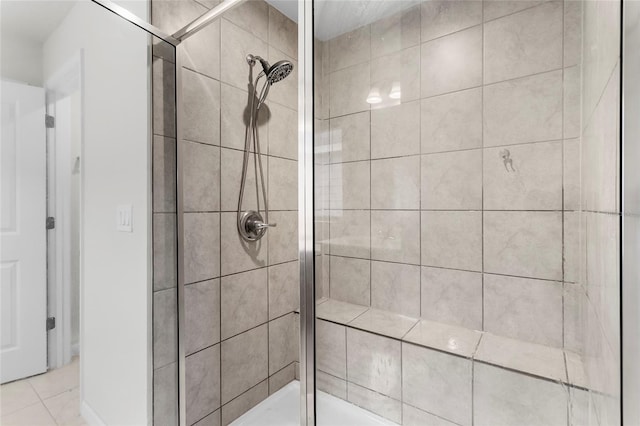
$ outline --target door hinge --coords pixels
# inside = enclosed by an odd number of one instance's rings
[[[53,217],[47,217],[46,222],[46,228],[47,230],[54,229],[56,224],[55,218]]]
[[[45,114],[45,124],[46,128],[54,128],[55,126],[55,117],[47,114],[46,116]]]
[[[46,321],[46,328],[48,332],[56,327],[56,318],[54,317],[48,317]]]

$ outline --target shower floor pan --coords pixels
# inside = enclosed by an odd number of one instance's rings
[[[293,381],[231,423],[232,426],[300,426],[299,412],[300,402],[300,389],[298,381]],[[318,390],[316,395],[317,403],[317,426],[398,426],[392,422],[338,398]]]

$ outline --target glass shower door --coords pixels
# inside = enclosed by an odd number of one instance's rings
[[[615,129],[619,119],[619,2],[557,2],[486,1],[314,2],[314,152],[317,423],[322,424],[593,424],[598,419],[616,423],[619,416],[619,285],[617,270],[619,237],[615,154],[620,148]],[[597,35],[596,28],[607,28],[608,37]],[[606,166],[594,164],[600,157]]]
[[[353,2],[328,2],[319,4],[315,15],[316,37],[316,192],[317,206],[316,237],[320,251],[317,264],[316,292],[318,297],[316,329],[318,424],[331,424],[348,419],[352,424],[401,424],[403,407],[403,352],[408,351],[402,338],[419,325],[421,302],[420,284],[421,164],[420,120],[421,116],[421,48],[420,5],[415,2],[382,2],[363,11]],[[349,19],[333,20],[338,11]]]

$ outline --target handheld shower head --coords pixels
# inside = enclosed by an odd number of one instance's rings
[[[265,60],[259,56],[249,54],[247,57],[247,61],[251,64],[254,64],[256,60],[260,62],[262,66],[263,70],[268,82],[272,84],[280,81],[287,77],[293,70],[293,66],[292,62],[286,60],[282,60],[275,63],[271,65]]]
[[[283,60],[277,62],[273,65],[265,72],[267,76],[267,80],[272,84],[280,81],[287,77],[291,73],[293,69],[293,64],[289,61]]]
[[[256,56],[250,55],[253,56],[254,61],[256,60],[260,62],[262,66],[264,73],[267,74],[270,67],[270,64],[266,60],[259,56]]]
[[[254,83],[250,86],[251,117],[245,133],[245,143],[244,158],[240,188],[237,215],[238,230],[243,240],[251,242],[256,241],[264,236],[268,228],[277,225],[269,223],[269,211],[265,183],[262,166],[262,156],[256,155],[260,176],[265,215],[263,221],[260,211],[243,211],[242,205],[244,197],[244,189],[246,184],[249,156],[252,139],[255,153],[260,153],[259,135],[257,122],[260,110],[266,99],[272,84],[280,81],[287,77],[293,70],[293,65],[291,61],[282,60],[277,62],[272,66],[265,60],[258,56],[249,54],[245,57],[250,68],[250,80],[253,76],[253,67],[258,60],[261,64],[264,72],[258,73]],[[258,95],[257,87],[259,81],[264,75],[266,78]],[[258,188],[256,188],[256,195],[259,206],[259,197]],[[258,178],[256,175],[256,184]]]

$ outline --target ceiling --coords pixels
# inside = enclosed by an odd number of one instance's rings
[[[328,40],[402,10],[421,2],[418,0],[316,0],[314,13],[315,25],[315,37],[321,40]],[[59,25],[77,0],[0,0],[0,26],[3,35],[9,35],[33,42],[40,43],[44,42]],[[265,0],[297,23],[297,0]]]
[[[59,25],[76,2],[75,0],[47,0],[37,1],[15,0],[0,0],[0,26],[3,36],[9,35],[18,38],[35,43],[43,43],[49,36]]]
[[[421,2],[420,0],[315,0],[314,25],[315,37],[321,40],[328,40],[340,35],[398,12]],[[295,22],[297,22],[297,0],[265,0]]]

